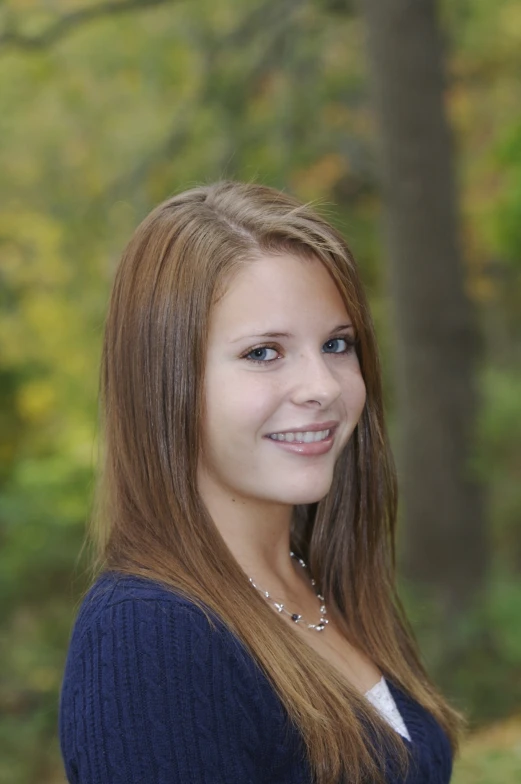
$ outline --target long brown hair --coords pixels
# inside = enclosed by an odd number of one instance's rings
[[[397,501],[395,472],[384,425],[379,360],[370,313],[353,257],[341,235],[316,213],[289,196],[261,185],[224,182],[192,189],[161,203],[138,227],[125,251],[115,277],[106,321],[100,383],[100,408],[104,438],[97,499],[93,519],[103,568],[155,579],[220,617],[243,642],[265,672],[305,742],[316,784],[333,784],[343,775],[354,784],[381,779],[384,753],[391,751],[400,764],[406,764],[406,746],[370,705],[340,674],[297,635],[255,590],[225,544],[197,492],[196,469],[200,452],[206,343],[210,311],[236,269],[263,253],[292,252],[300,257],[320,259],[334,279],[356,329],[359,360],[367,392],[366,405],[355,431],[337,462],[330,492],[320,502],[295,508],[291,536],[291,547],[307,561],[330,610],[346,638],[438,719],[456,749],[460,718],[436,691],[423,668],[395,589],[394,545]]]

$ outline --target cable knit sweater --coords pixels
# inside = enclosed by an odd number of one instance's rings
[[[90,590],[81,606],[71,639],[61,693],[59,726],[61,749],[70,784],[311,784],[311,775],[300,734],[292,724],[270,683],[241,642],[220,620],[213,631],[204,614],[196,605],[149,580],[105,573]],[[390,682],[386,681],[410,734],[411,763],[406,783],[388,772],[388,784],[446,784],[450,780],[452,760],[448,740],[432,716]]]

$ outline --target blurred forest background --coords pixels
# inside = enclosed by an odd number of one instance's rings
[[[317,202],[344,233],[357,258],[370,295],[382,352],[390,424],[399,459],[403,492],[402,583],[427,665],[454,703],[468,714],[472,731],[454,775],[455,784],[513,784],[521,779],[521,7],[518,0],[403,1],[341,0],[0,0],[0,601],[3,643],[0,652],[0,782],[7,784],[64,784],[56,734],[58,696],[69,634],[79,598],[88,583],[88,559],[82,548],[96,465],[98,368],[104,317],[112,277],[123,247],[136,225],[155,204],[180,189],[225,177],[260,181]],[[444,122],[452,128],[454,185]],[[441,49],[431,33],[439,23]],[[445,70],[444,84],[439,82],[436,62]]]

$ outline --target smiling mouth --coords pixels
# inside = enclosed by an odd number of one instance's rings
[[[268,436],[270,439],[278,441],[284,441],[290,443],[313,443],[322,441],[328,438],[332,431],[332,428],[320,431],[293,432],[285,433],[275,433]]]

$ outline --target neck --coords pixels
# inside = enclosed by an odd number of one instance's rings
[[[299,574],[301,567],[290,556],[290,537],[293,509],[291,505],[263,503],[257,499],[239,498],[223,492],[215,492],[215,488],[205,488],[203,482],[200,486],[201,496],[226,545],[247,576],[259,582],[272,586],[294,588],[300,579]]]

